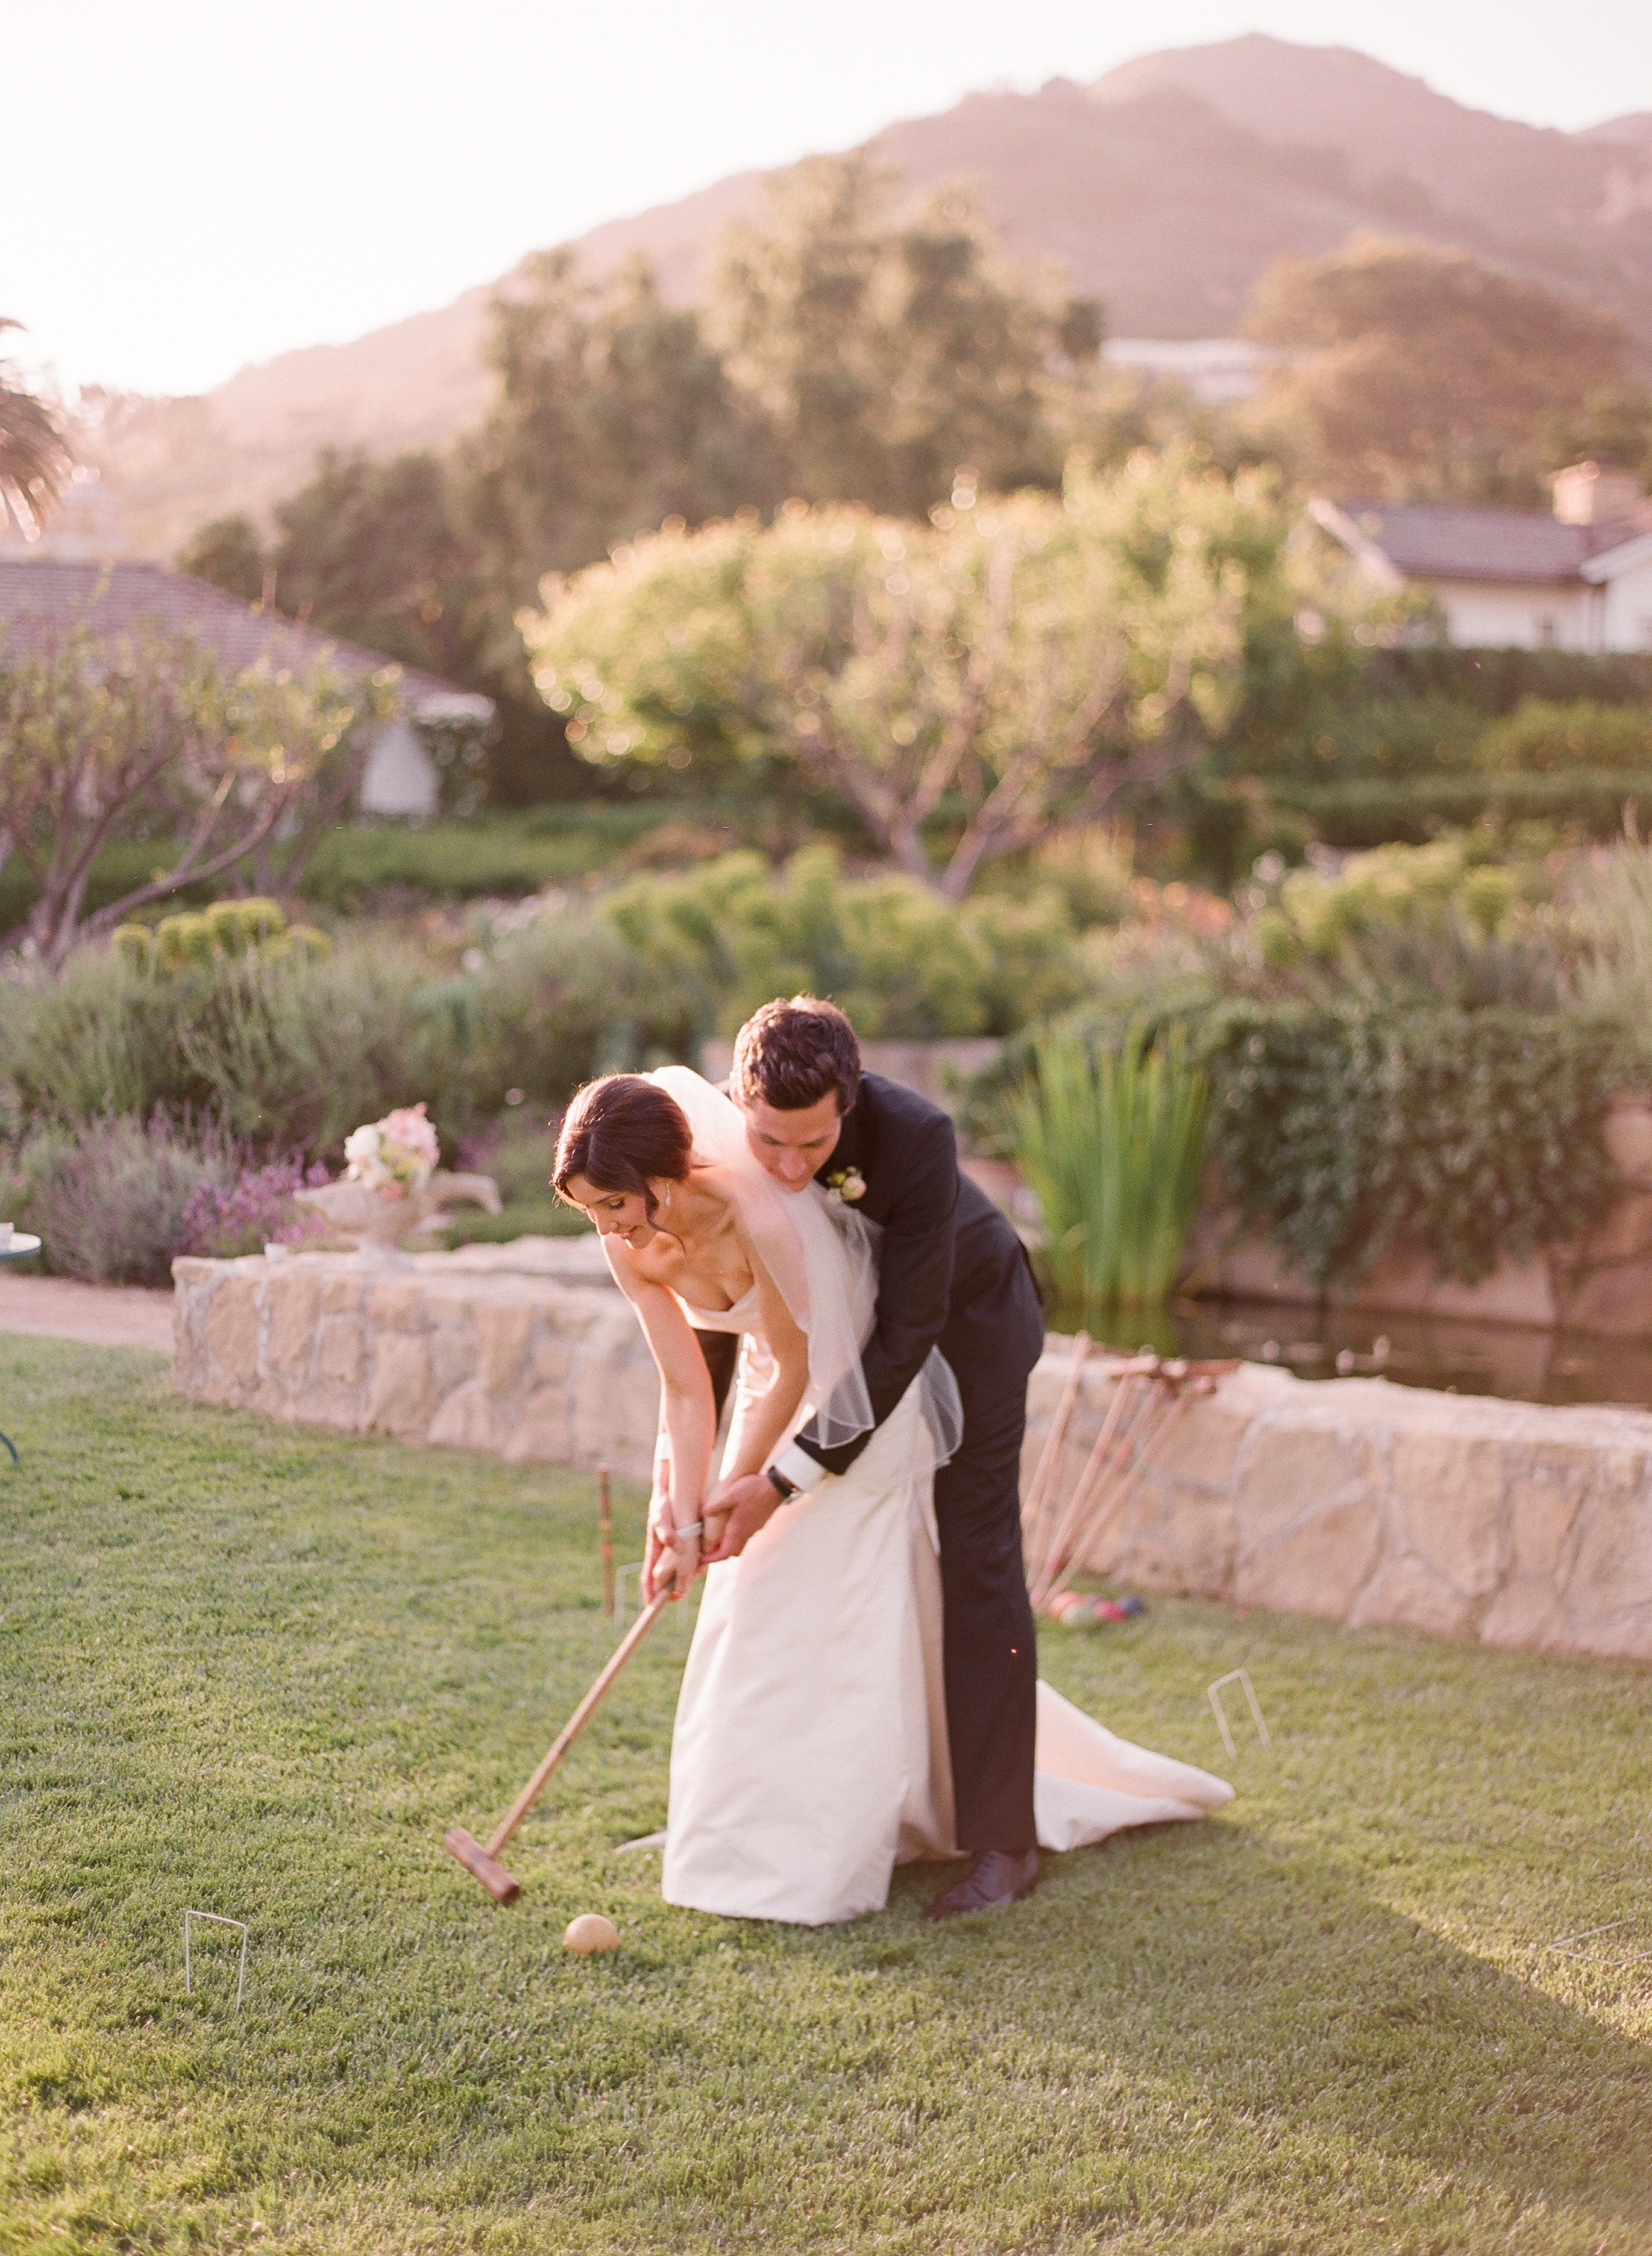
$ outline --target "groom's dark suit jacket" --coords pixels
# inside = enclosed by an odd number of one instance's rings
[[[956,1375],[969,1425],[971,1404],[1023,1387],[1044,1345],[1042,1309],[1025,1251],[1006,1217],[959,1168],[953,1124],[942,1110],[896,1082],[868,1073],[843,1123],[838,1146],[816,1178],[827,1185],[848,1171],[857,1171],[867,1188],[855,1209],[882,1227],[875,1323],[861,1359],[875,1421],[880,1424],[894,1411],[934,1346],[938,1346]],[[845,1470],[868,1444],[869,1433],[836,1449],[821,1446],[811,1424],[798,1436],[800,1447],[834,1473]]]

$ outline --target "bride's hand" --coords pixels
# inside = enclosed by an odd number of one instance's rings
[[[674,1601],[685,1597],[701,1567],[701,1547],[699,1534],[672,1535],[669,1523],[650,1522],[643,1577],[643,1598],[649,1604],[662,1594],[669,1594]]]

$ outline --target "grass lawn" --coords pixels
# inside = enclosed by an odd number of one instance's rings
[[[681,1625],[659,1629],[510,1853],[527,1893],[502,1912],[440,1851],[450,1822],[487,1830],[611,1645],[597,1597],[590,1483],[540,1470],[313,1435],[172,1401],[158,1357],[0,1337],[0,1418],[24,1453],[0,1474],[0,2250],[586,2251],[1220,2252],[1576,2252],[1641,2256],[1652,2246],[1652,1957],[1648,1868],[1652,1676],[1164,1603],[1125,1632],[1045,1638],[1049,1677],[1120,1731],[1234,1775],[1241,1796],[1224,1816],[1052,1860],[1029,1905],[949,1929],[919,1925],[934,1874],[900,1875],[888,1912],[838,1931],[756,1927],[666,1908],[654,1859],[612,1851],[662,1821]],[[1203,1687],[1235,1664],[1251,1668],[1277,1743],[1223,1766]],[[207,1941],[200,1995],[183,1996],[181,1916],[188,1906],[251,1925],[246,2010],[235,2015],[230,1946]],[[565,1956],[561,1927],[585,1908],[610,1913],[626,1947],[606,1962]],[[1546,1944],[1620,1920],[1569,1953]]]

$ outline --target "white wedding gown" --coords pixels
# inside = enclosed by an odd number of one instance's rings
[[[941,1595],[931,1499],[933,1455],[924,1422],[922,1382],[872,1436],[849,1472],[779,1509],[739,1558],[708,1569],[676,1716],[663,1879],[667,1901],[711,1913],[814,1925],[842,1921],[883,1906],[896,1863],[955,1854],[941,1659]],[[1038,1683],[1035,1810],[1040,1846],[1068,1851],[1134,1825],[1200,1817],[1233,1799],[1233,1787],[1208,1773],[1116,1738],[1043,1682]],[[767,1366],[754,1288],[731,1310],[683,1307],[696,1329],[743,1332],[729,1454],[735,1449],[742,1408],[761,1389]],[[657,1075],[675,1093],[681,1068]],[[813,1186],[799,1200],[825,1198]]]

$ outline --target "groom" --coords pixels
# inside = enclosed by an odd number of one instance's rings
[[[1043,1312],[1023,1248],[1005,1217],[959,1169],[953,1124],[943,1110],[892,1080],[861,1072],[858,1044],[847,1017],[831,1003],[804,997],[763,1005],[737,1035],[728,1093],[744,1114],[749,1147],[768,1173],[791,1192],[817,1179],[882,1226],[875,1320],[861,1360],[875,1424],[889,1417],[936,1345],[956,1374],[965,1416],[961,1444],[933,1484],[944,1602],[944,1666],[958,1844],[970,1858],[960,1878],[935,1899],[925,1916],[939,1920],[1026,1896],[1038,1879],[1033,1789],[1037,1678],[1034,1628],[1022,1566],[1019,1476],[1028,1378],[1044,1347]],[[785,1501],[803,1491],[828,1491],[868,1444],[869,1432],[836,1448],[820,1442],[812,1421],[767,1471],[733,1483],[717,1499],[731,1513],[714,1560],[735,1556]]]

